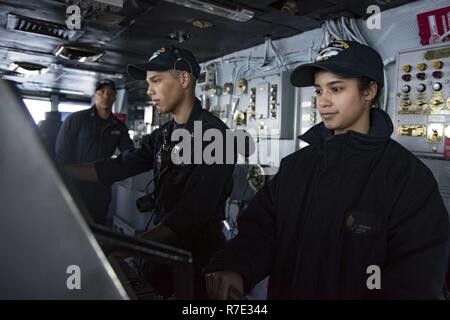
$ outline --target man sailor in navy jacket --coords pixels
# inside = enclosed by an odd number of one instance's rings
[[[55,149],[57,158],[65,164],[72,164],[87,163],[112,156],[117,148],[122,152],[133,147],[133,143],[129,136],[127,127],[112,114],[112,107],[116,99],[116,84],[111,80],[107,79],[103,79],[97,82],[95,90],[95,104],[89,109],[75,112],[68,116],[62,125],[60,129],[57,137]],[[107,224],[107,217],[109,205],[111,198],[111,187],[99,183],[91,182],[73,181],[78,193],[95,222],[103,225]]]

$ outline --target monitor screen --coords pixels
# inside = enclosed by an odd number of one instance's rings
[[[34,121],[16,88],[11,82],[0,80],[0,94],[2,98],[0,109],[2,144],[2,159],[0,165],[2,176],[0,183],[2,210],[0,217],[0,250],[3,256],[0,268],[0,299],[129,299],[127,293],[111,267],[88,225],[86,220],[58,169],[39,137]]]

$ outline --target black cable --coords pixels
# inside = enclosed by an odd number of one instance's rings
[[[152,221],[156,211],[154,208],[152,211],[152,213],[148,222],[144,230],[144,232],[147,232],[151,222]]]
[[[158,208],[158,205],[156,204],[152,211],[152,213],[149,220],[148,221],[144,230],[144,233],[147,232],[152,221]],[[150,180],[150,181],[146,186],[146,193],[148,193],[148,191],[147,189],[151,182],[153,182],[155,179],[160,177],[162,173],[164,173],[167,169],[169,167],[167,167],[165,168],[157,174],[157,176]],[[140,257],[139,259],[138,270],[138,274],[141,275],[142,275],[143,268],[144,266],[143,261],[143,257]]]

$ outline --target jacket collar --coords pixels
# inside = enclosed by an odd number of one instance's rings
[[[194,121],[196,121],[200,119],[201,115],[203,109],[200,100],[197,98],[195,98],[193,108],[186,123],[185,127],[189,132],[193,132],[194,128]],[[176,120],[172,119],[171,128],[175,127],[174,126],[175,121]]]
[[[101,119],[98,115],[95,103],[89,110],[90,110],[90,115],[91,117],[95,117],[99,119]],[[113,124],[117,123],[118,119],[114,116],[112,112],[111,112],[110,116],[105,120],[109,123],[107,124]]]
[[[362,151],[374,148],[390,139],[393,132],[393,125],[391,120],[387,113],[380,109],[372,107],[370,111],[370,128],[368,134],[364,134],[351,130],[343,134],[334,135],[332,130],[326,128],[323,122],[320,123],[314,126],[298,138],[317,148],[320,154],[325,152],[325,145],[332,144],[338,144],[343,143],[348,148]]]

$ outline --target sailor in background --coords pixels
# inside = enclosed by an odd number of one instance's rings
[[[93,162],[100,159],[111,157],[115,152],[117,147],[120,151],[124,151],[133,147],[133,143],[128,134],[128,130],[125,124],[116,118],[112,113],[112,107],[116,99],[116,86],[114,82],[108,79],[104,79],[97,82],[95,93],[95,104],[89,109],[75,112],[68,116],[62,125],[59,131],[56,142],[55,150],[57,158],[65,164],[76,164]],[[96,223],[106,225],[109,206],[111,199],[111,187],[107,185],[94,182],[73,181],[79,195],[90,214]]]

